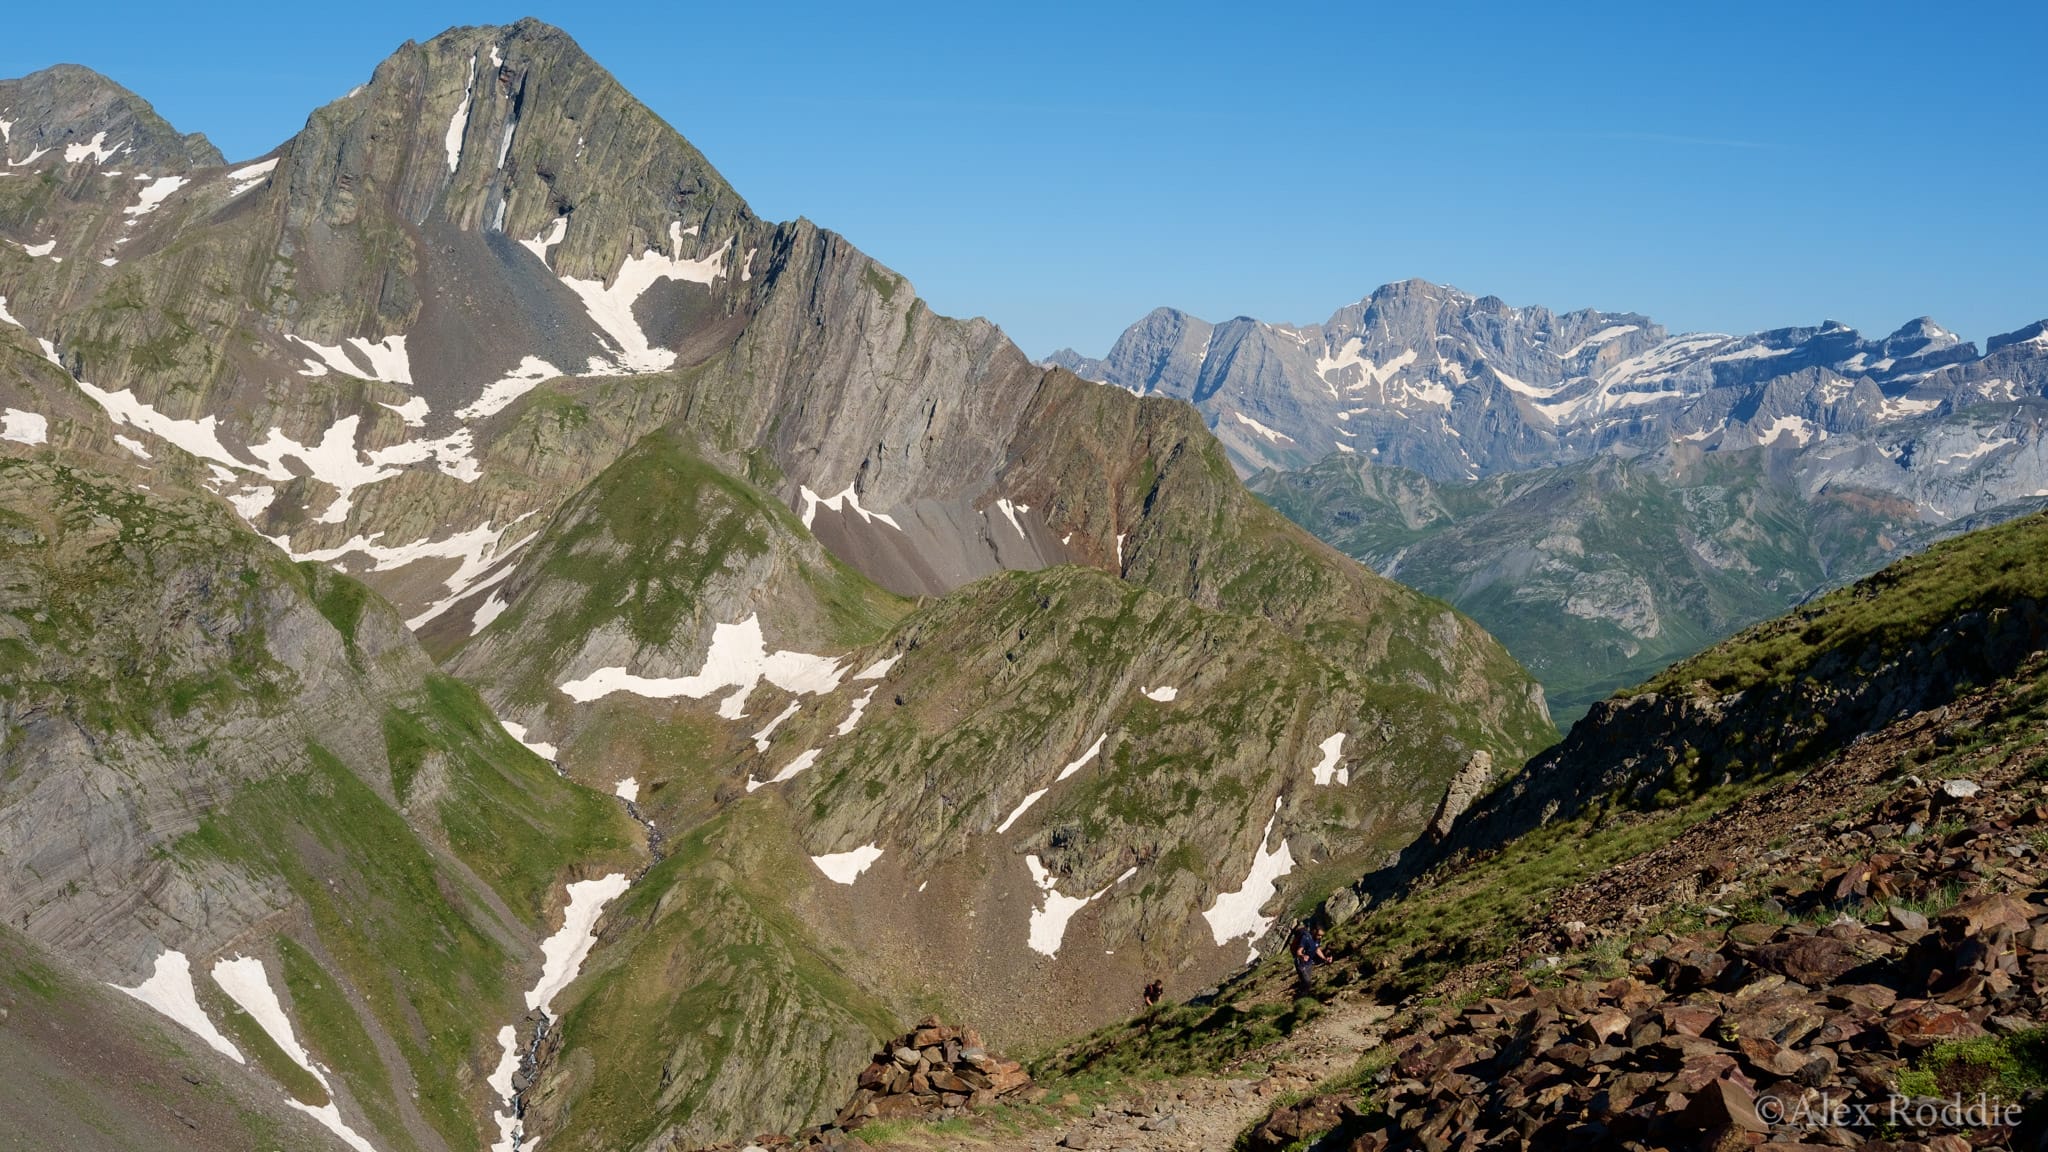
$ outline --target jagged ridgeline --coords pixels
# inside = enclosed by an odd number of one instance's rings
[[[1410,839],[1470,763],[1516,764],[1555,739],[1540,688],[1488,635],[1449,607],[1373,575],[1249,497],[1195,409],[1032,365],[992,324],[934,316],[902,278],[813,224],[761,222],[705,159],[555,30],[530,21],[409,43],[267,157],[226,162],[110,82],[73,68],[0,84],[6,175],[0,177],[0,588],[0,912],[13,935],[80,982],[126,988],[178,1025],[146,1041],[252,1068],[289,1095],[279,1123],[312,1121],[354,1148],[671,1148],[829,1118],[878,1042],[933,1009],[1009,1045],[1047,1040],[1123,1014],[1149,978],[1190,993],[1275,946],[1271,928]]]

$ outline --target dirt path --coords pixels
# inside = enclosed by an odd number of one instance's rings
[[[1155,1081],[1130,1095],[1112,1100],[1066,1122],[1013,1135],[989,1131],[958,1135],[920,1132],[876,1147],[894,1152],[948,1148],[976,1149],[980,1152],[1055,1152],[1063,1148],[1084,1148],[1096,1152],[1222,1152],[1231,1148],[1240,1134],[1285,1096],[1298,1095],[1352,1068],[1363,1054],[1380,1043],[1380,1027],[1392,1014],[1392,1009],[1353,995],[1335,998],[1323,1013],[1281,1042],[1252,1056],[1243,1067],[1214,1074]]]

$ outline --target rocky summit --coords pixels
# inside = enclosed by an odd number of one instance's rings
[[[0,86],[0,1148],[420,1152],[815,1147],[1139,1148],[2007,1144],[2030,1139],[2041,1099],[2041,733],[2048,522],[2022,508],[2042,379],[2034,329],[1974,349],[1926,321],[1874,342],[1834,325],[1738,338],[1671,337],[1639,315],[1519,310],[1418,282],[1388,288],[1315,330],[1155,314],[1105,362],[1033,363],[991,323],[936,315],[904,277],[812,222],[764,220],[707,158],[557,29],[530,20],[407,42],[262,156],[229,158],[109,78],[66,64]],[[1778,1106],[1891,1107],[1934,1108],[1874,1133],[1835,1119],[1794,1130]],[[1941,1111],[1967,1093],[2018,1111],[2015,1129]],[[1586,717],[1560,736],[1543,677]],[[1529,603],[1547,631],[1473,619]]]

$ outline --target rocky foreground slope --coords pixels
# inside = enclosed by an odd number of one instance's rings
[[[939,1006],[1007,1047],[1111,1020],[1146,981],[1195,990],[1268,951],[1279,912],[1405,843],[1470,765],[1519,762],[1555,738],[1540,687],[1473,622],[1340,556],[1250,497],[1195,410],[1034,366],[989,323],[936,317],[901,277],[810,222],[763,222],[702,156],[556,30],[530,21],[409,43],[267,156],[225,163],[108,80],[67,68],[0,86],[0,463],[7,481],[0,760],[0,917],[84,981],[132,991],[198,1059],[254,1064],[345,1147],[666,1148],[828,1119],[878,1041]]]

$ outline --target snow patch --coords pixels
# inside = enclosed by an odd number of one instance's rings
[[[1077,773],[1098,755],[1106,739],[1105,732],[1079,757],[1062,768],[1056,777],[1055,782],[1064,781]]]
[[[505,377],[486,386],[476,400],[454,413],[461,420],[476,420],[488,418],[506,407],[544,381],[562,375],[559,369],[540,357],[528,355]]]
[[[1278,893],[1277,880],[1291,872],[1294,862],[1284,836],[1277,851],[1269,850],[1268,845],[1281,803],[1276,797],[1275,814],[1269,818],[1245,881],[1236,891],[1218,895],[1212,907],[1203,913],[1211,928],[1213,940],[1219,946],[1241,936],[1255,941],[1270,929],[1274,918],[1261,915],[1259,909]]]
[[[1031,913],[1027,944],[1033,950],[1048,956],[1056,956],[1062,943],[1067,926],[1072,917],[1088,904],[1135,874],[1136,868],[1130,868],[1099,890],[1085,897],[1066,896],[1057,891],[1057,882],[1036,855],[1027,855],[1026,860],[1033,881],[1044,897],[1043,903]]]
[[[189,960],[182,952],[167,949],[156,958],[151,976],[136,987],[110,986],[144,1003],[195,1034],[217,1051],[239,1064],[246,1063],[245,1059],[232,1043],[218,1031],[197,1001]]]
[[[520,245],[530,251],[544,264],[548,263],[550,250],[565,238],[568,220],[566,216],[557,216],[547,230],[530,240],[519,241]]]
[[[850,733],[862,718],[878,687],[872,685],[866,692],[853,701],[849,714],[834,731],[834,736],[844,736]]]
[[[95,134],[89,142],[67,146],[64,153],[65,163],[77,163],[90,157],[100,164],[111,159],[123,149],[123,145],[103,146],[107,134],[103,131]]]
[[[813,767],[820,753],[819,749],[814,748],[805,751],[794,758],[774,776],[765,781],[757,780],[750,774],[745,786],[748,794],[762,787],[785,782]]]
[[[1171,686],[1163,686],[1158,688],[1141,688],[1141,695],[1153,701],[1163,703],[1172,702],[1177,698],[1178,688]]]
[[[226,498],[245,521],[252,521],[270,507],[276,496],[276,489],[267,485],[251,487],[241,492],[227,495]]]
[[[140,441],[120,434],[114,434],[113,439],[116,444],[142,459],[148,460],[153,458]]]
[[[43,415],[9,407],[0,412],[0,440],[11,441],[29,445],[39,445],[47,442],[48,420]]]
[[[362,1152],[376,1152],[371,1144],[342,1120],[328,1079],[297,1040],[289,1019],[271,987],[261,961],[252,957],[218,960],[212,970],[212,978],[234,1002],[252,1017],[268,1036],[284,1053],[317,1081],[330,1097],[328,1104],[315,1108],[287,1096],[286,1104],[310,1115],[351,1147]]]
[[[1009,521],[1020,537],[1026,536],[1017,515],[1021,512],[1029,512],[1029,506],[1022,504],[1014,504],[1007,499],[999,497],[995,505]]]
[[[273,158],[268,160],[242,167],[227,174],[227,179],[233,183],[228,195],[229,199],[238,197],[265,182],[278,165],[278,158]]]
[[[1816,439],[1826,439],[1826,432],[1802,417],[1794,416],[1779,416],[1757,434],[1761,445],[1775,444],[1780,438],[1790,435],[1799,446],[1803,446]]]
[[[1026,795],[1022,800],[1005,818],[995,830],[997,834],[1006,833],[1018,819],[1049,792],[1049,787],[1036,790]]]
[[[412,387],[405,335],[393,335],[375,343],[360,337],[347,338],[341,345],[323,345],[295,335],[288,337],[314,352],[316,359],[307,359],[299,375],[311,377],[325,376],[330,369],[342,374]],[[349,359],[347,349],[354,349],[368,367],[367,371]]]
[[[820,497],[806,486],[800,486],[800,496],[804,504],[800,517],[806,529],[811,528],[818,507],[822,506],[835,512],[852,511],[868,523],[881,522],[902,532],[900,524],[889,515],[868,510],[862,506],[853,485],[849,484],[845,490],[831,497]]]
[[[31,257],[47,257],[53,252],[57,242],[53,239],[38,245],[19,245],[25,253]]]
[[[509,608],[509,603],[501,598],[496,591],[472,612],[471,636],[477,635]]]
[[[903,657],[899,655],[879,659],[853,675],[852,679],[856,681],[881,680],[895,664]]]
[[[559,686],[562,692],[583,704],[620,690],[656,700],[681,696],[699,700],[724,688],[738,689],[721,705],[720,714],[728,719],[738,718],[746,697],[762,679],[794,694],[824,694],[837,688],[841,675],[839,658],[789,651],[768,652],[757,613],[736,624],[716,624],[701,670],[693,675],[673,678],[647,678],[634,675],[619,667],[605,668]]]
[[[801,706],[800,701],[792,701],[784,710],[769,721],[767,725],[753,735],[753,741],[758,752],[765,753],[768,749],[773,731],[798,711]]]
[[[544,758],[551,761],[558,759],[558,749],[553,744],[544,742],[530,742],[526,739],[527,730],[523,725],[502,719],[498,722],[504,730],[523,746]]]
[[[217,418],[211,415],[196,421],[175,419],[164,415],[140,400],[130,390],[110,393],[82,380],[76,382],[78,387],[105,410],[114,423],[134,427],[156,436],[201,459],[221,463],[242,471],[258,470],[232,454],[219,440]],[[62,366],[48,342],[42,340],[46,357]]]
[[[836,883],[849,886],[882,855],[882,849],[875,844],[870,844],[842,853],[812,856],[811,860],[827,878]]]
[[[1264,425],[1240,412],[1233,412],[1235,419],[1268,441],[1274,443],[1284,442],[1293,443],[1293,438]]]
[[[639,786],[636,777],[628,777],[616,783],[614,787],[614,794],[628,803],[636,803],[639,791]]]
[[[189,182],[186,178],[177,176],[165,176],[154,179],[142,189],[137,204],[124,208],[122,212],[133,220],[154,212],[169,196]]]
[[[1333,780],[1340,785],[1349,785],[1348,768],[1339,768],[1338,763],[1347,734],[1340,731],[1320,744],[1321,760],[1311,769],[1315,785],[1328,786]]]
[[[380,406],[390,410],[399,415],[405,424],[412,427],[424,427],[425,417],[430,411],[429,404],[424,397],[415,396],[398,405],[380,402]]]
[[[468,122],[477,70],[477,58],[473,53],[469,66],[469,74],[461,102],[452,117],[445,135],[445,149],[448,168],[451,174],[457,170],[460,160],[462,144]]]
[[[542,943],[543,971],[537,986],[526,994],[526,1007],[551,1014],[553,999],[573,981],[596,941],[595,926],[605,905],[627,889],[629,882],[624,873],[613,873],[601,878],[567,885],[568,902],[563,927]]]
[[[1619,337],[1640,330],[1636,324],[1611,326],[1602,329],[1563,352],[1552,353],[1560,360],[1571,360],[1582,349],[1603,344]]]
[[[660,372],[672,366],[677,356],[672,350],[654,347],[632,313],[635,302],[658,280],[677,280],[711,285],[724,275],[733,240],[729,240],[709,256],[687,260],[678,255],[684,233],[678,221],[669,226],[670,253],[666,255],[651,247],[640,256],[627,258],[608,287],[602,280],[561,277],[561,282],[582,299],[592,319],[621,349],[619,365],[629,372]]]

